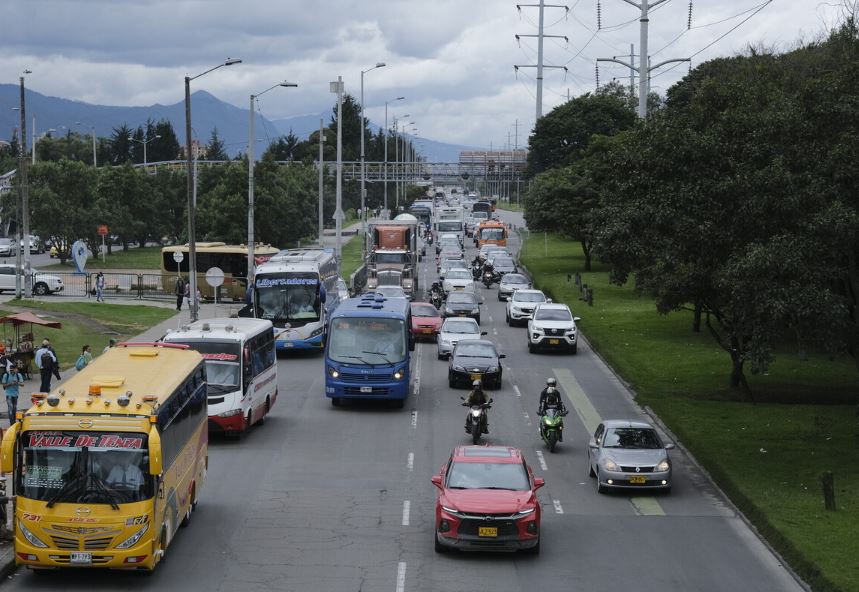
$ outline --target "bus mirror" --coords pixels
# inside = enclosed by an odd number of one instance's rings
[[[18,434],[21,424],[13,419],[11,426],[5,431],[0,448],[0,470],[4,473],[12,473],[14,469],[14,452]]]
[[[160,433],[155,425],[152,425],[149,434],[148,442],[149,452],[149,473],[154,476],[158,476],[162,474],[163,470]]]
[[[320,291],[320,302],[321,304],[325,304],[327,299],[327,292],[323,287]]]

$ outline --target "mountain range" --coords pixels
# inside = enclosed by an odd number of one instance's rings
[[[47,130],[54,129],[54,135],[65,133],[69,129],[87,135],[94,129],[97,136],[110,137],[114,129],[124,123],[133,129],[145,124],[148,118],[154,121],[165,119],[170,121],[181,143],[185,136],[184,101],[168,105],[134,106],[130,107],[98,105],[45,95],[25,88],[28,145],[32,144],[33,115],[36,119],[36,136],[40,135]],[[208,92],[200,90],[192,94],[192,123],[194,135],[203,143],[208,143],[212,130],[216,127],[229,155],[246,152],[248,131],[248,110],[223,101]],[[270,139],[292,132],[302,140],[319,127],[320,118],[328,125],[331,119],[330,109],[316,114],[310,114],[272,121],[258,114],[255,115],[255,130],[257,138]],[[9,140],[20,124],[18,111],[13,108],[19,105],[20,91],[18,84],[0,84],[0,139]],[[429,162],[457,162],[461,151],[475,148],[435,141],[424,138],[421,153]],[[370,127],[376,134],[381,127],[371,122]]]

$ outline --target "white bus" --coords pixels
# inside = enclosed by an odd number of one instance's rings
[[[434,215],[434,227],[437,239],[441,234],[452,233],[456,233],[461,242],[464,242],[465,236],[464,221],[464,212],[462,206],[444,206],[436,209]]]
[[[323,351],[327,316],[336,306],[338,301],[336,285],[338,277],[336,256],[332,248],[307,248],[282,251],[258,267],[255,272],[252,308],[254,317],[271,321],[275,328],[275,341],[278,350],[305,349]]]
[[[198,321],[167,333],[162,341],[169,343],[183,344],[200,353],[204,358],[208,380],[207,391],[210,432],[222,432],[231,436],[239,435],[252,425],[262,423],[276,401],[277,395],[277,368],[273,325],[269,321],[245,318],[216,318]]]

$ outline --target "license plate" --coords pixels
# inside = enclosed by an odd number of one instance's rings
[[[467,313],[463,313],[465,312],[461,313],[458,313],[458,316],[463,317],[467,316]]]
[[[498,533],[497,532],[497,527],[478,527],[478,535],[481,537],[497,537]]]
[[[80,565],[88,565],[92,563],[92,553],[80,552],[74,552],[70,554],[70,563]]]
[[[283,345],[287,348],[291,348],[295,345],[294,344],[290,342],[287,342]]]
[[[629,481],[632,484],[642,484],[646,483],[646,477],[642,476],[630,476]]]
[[[367,386],[363,386],[361,387],[360,388],[360,392],[363,393],[372,393],[372,387]]]
[[[464,287],[460,286],[458,286],[454,288],[455,290],[460,291],[464,289]]]
[[[474,381],[475,380],[481,380],[482,378],[481,374],[477,373],[472,373],[474,374],[470,374],[470,380]]]
[[[435,331],[432,329],[423,329],[422,332],[424,334],[431,334]]]
[[[549,344],[552,345],[558,345],[560,341],[557,339],[549,339]]]

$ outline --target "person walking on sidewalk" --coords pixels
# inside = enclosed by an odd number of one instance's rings
[[[93,359],[91,346],[87,344],[82,347],[81,353],[75,364],[76,370],[80,371],[88,365]]]
[[[45,339],[42,343],[42,347],[37,350],[35,354],[34,361],[36,365],[40,370],[41,383],[40,388],[40,392],[49,393],[51,380],[54,375],[59,379],[58,360],[53,350],[50,346],[49,340]]]
[[[178,276],[176,281],[175,290],[174,292],[176,296],[176,310],[181,311],[184,298],[185,298],[186,284],[184,280],[181,276]]]
[[[10,427],[14,422],[16,417],[17,405],[20,389],[23,384],[23,377],[18,371],[16,367],[9,371],[3,371],[2,378],[2,385],[5,391]]]
[[[95,283],[97,302],[105,302],[104,297],[105,279],[103,273],[100,271],[96,274]]]

